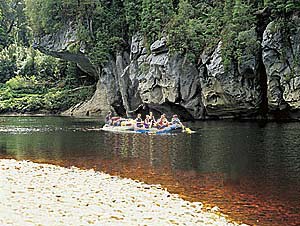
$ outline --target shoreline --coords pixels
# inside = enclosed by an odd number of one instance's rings
[[[225,217],[213,212],[204,211],[200,202],[191,202],[181,199],[178,195],[170,193],[159,185],[151,185],[131,179],[122,178],[99,172],[92,170],[83,170],[76,167],[67,168],[49,164],[41,164],[28,161],[19,161],[12,159],[0,159],[0,182],[1,188],[0,197],[0,225],[27,225],[26,222],[30,225],[144,225],[226,225],[231,226],[239,224],[233,222],[229,222]]]
[[[202,122],[215,121],[215,122],[219,121],[236,122],[249,122],[266,124],[267,123],[289,123],[300,122],[300,119],[290,118],[280,118],[276,119],[271,117],[269,118],[258,118],[252,117],[236,118],[229,116],[228,117],[224,116],[225,117],[215,118],[214,117],[203,119],[197,119],[185,121],[182,120],[182,122],[189,123]],[[93,115],[89,116],[85,115],[67,115],[60,113],[15,113],[11,112],[13,113],[6,113],[0,114],[0,117],[23,117],[21,116],[28,117],[58,117],[73,118],[100,119],[104,120],[104,116],[98,115],[100,116]]]

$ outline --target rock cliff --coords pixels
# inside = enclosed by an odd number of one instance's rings
[[[206,111],[208,116],[227,117],[250,117],[258,114],[260,108],[261,98],[261,87],[259,82],[260,76],[257,69],[259,63],[256,55],[244,55],[241,62],[237,65],[230,65],[228,70],[225,70],[222,61],[221,48],[221,44],[220,42],[216,49],[209,55],[202,55],[202,63],[200,73],[200,79],[202,90],[201,94]]]
[[[268,104],[270,112],[284,113],[293,118],[299,118],[300,100],[300,27],[298,26],[300,21],[299,17],[293,16],[293,26],[289,28],[283,29],[280,28],[281,24],[277,22],[271,22],[267,27],[264,33],[262,45],[263,49],[263,61],[266,68],[268,79]]]
[[[221,41],[213,50],[203,52],[198,64],[190,63],[186,57],[178,54],[171,54],[168,49],[166,37],[156,41],[150,46],[150,53],[144,46],[143,38],[139,33],[133,36],[130,43],[130,51],[119,52],[108,61],[104,66],[92,65],[83,48],[79,53],[72,53],[69,48],[76,43],[76,28],[69,26],[56,34],[37,38],[34,46],[43,52],[51,55],[75,62],[84,71],[98,79],[97,89],[92,99],[73,107],[65,114],[82,115],[103,115],[110,109],[121,115],[133,115],[137,112],[152,110],[156,113],[178,114],[185,120],[212,118],[242,118],[270,117],[277,116],[299,118],[300,101],[300,27],[295,26],[289,29],[278,29],[278,22],[272,21],[260,30],[255,28],[246,33],[260,46],[253,51],[243,51],[239,62],[231,63],[226,70],[223,63],[221,49],[222,45]],[[299,17],[294,15],[292,19],[296,25],[300,22]]]

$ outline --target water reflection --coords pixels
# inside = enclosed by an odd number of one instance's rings
[[[252,224],[267,225],[296,225],[300,224],[299,206],[300,184],[299,179],[300,171],[299,166],[300,158],[297,152],[298,147],[295,142],[297,133],[293,133],[291,129],[284,131],[275,124],[266,129],[252,124],[227,125],[225,129],[211,122],[207,124],[203,123],[202,133],[195,136],[187,136],[183,134],[176,136],[165,136],[123,135],[105,134],[109,137],[105,143],[104,147],[109,147],[112,141],[116,144],[114,149],[116,154],[129,162],[133,161],[132,166],[126,166],[119,174],[134,177],[145,181],[161,183],[173,191],[193,200],[202,200],[219,206],[237,218]],[[138,158],[138,161],[144,160],[142,165],[136,165],[136,161],[131,158]],[[118,152],[119,149],[126,150],[126,156]],[[134,172],[135,168],[133,166],[137,167],[140,172]],[[230,126],[238,126],[231,130]]]
[[[161,136],[138,134],[116,134],[99,131],[101,125],[97,119],[82,119],[41,117],[9,118],[4,117],[0,126],[0,155],[6,157],[10,156],[19,159],[32,159],[36,161],[47,162],[69,166],[74,165],[86,168],[93,168],[110,173],[141,180],[151,183],[159,183],[189,200],[203,201],[212,205],[218,205],[223,211],[236,220],[241,220],[246,223],[260,225],[300,225],[300,159],[298,135],[300,131],[300,123],[282,124],[270,123],[263,127],[255,123],[219,122],[202,122],[191,125],[194,129],[198,129],[198,133],[193,135],[182,134]]]

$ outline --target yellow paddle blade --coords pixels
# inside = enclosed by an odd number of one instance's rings
[[[124,122],[121,122],[121,126],[126,126],[126,122],[122,121]]]
[[[192,133],[192,130],[186,127],[185,130],[187,133]]]

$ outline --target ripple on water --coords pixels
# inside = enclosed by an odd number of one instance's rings
[[[4,127],[0,127],[0,133],[3,134],[28,134],[35,133],[40,132],[38,133],[44,132],[48,132],[57,130],[57,128],[45,127],[44,128],[40,127],[20,127],[10,126],[6,126]]]

